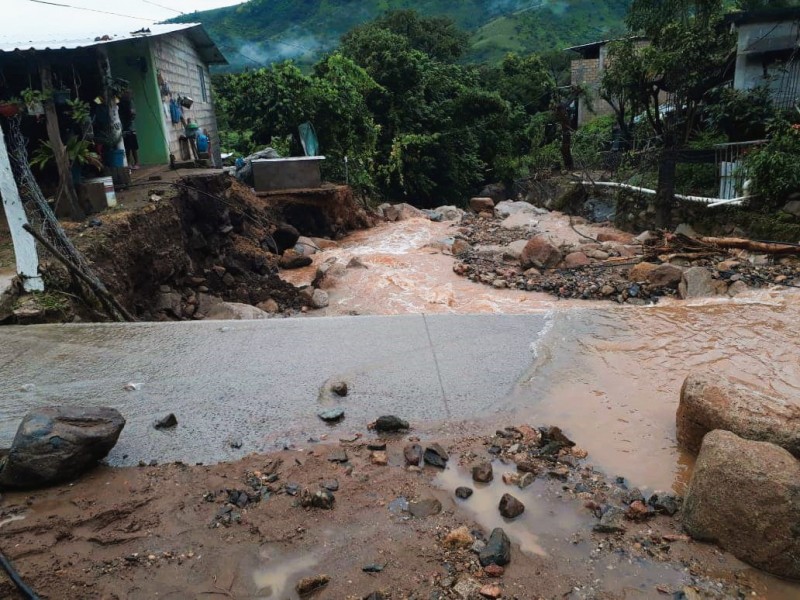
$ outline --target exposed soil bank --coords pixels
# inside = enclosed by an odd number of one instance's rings
[[[237,462],[208,467],[179,464],[121,469],[100,468],[73,485],[32,493],[5,494],[0,510],[3,549],[42,598],[296,598],[295,586],[301,578],[325,574],[331,579],[318,598],[480,598],[479,589],[511,599],[659,597],[663,594],[694,598],[791,598],[797,587],[768,578],[710,546],[687,541],[675,517],[647,514],[642,521],[623,519],[619,533],[596,533],[598,504],[625,506],[639,494],[593,470],[579,448],[557,452],[558,458],[534,459],[544,465],[530,486],[521,489],[512,475],[504,481],[503,473],[517,471],[510,454],[529,447],[528,429],[520,428],[493,436],[443,441],[451,455],[447,469],[403,467],[405,438],[391,437],[381,441],[336,433],[337,446],[307,445],[267,456],[252,456]],[[503,527],[511,540],[511,562],[503,569],[481,568],[473,541],[487,538],[493,527]],[[524,515],[506,521],[498,513],[498,499],[508,492],[526,504]],[[469,476],[473,464],[494,459],[495,481],[476,485]],[[306,489],[311,495],[333,489],[333,509],[303,507]],[[387,443],[388,466],[366,446]],[[462,501],[453,494],[456,486],[474,487],[474,495]],[[19,598],[9,582],[0,580],[0,596]],[[467,531],[449,535],[462,525]]]
[[[122,194],[135,194],[130,203],[134,209],[110,210],[84,223],[65,226],[76,247],[86,256],[98,277],[115,297],[140,321],[202,319],[221,301],[257,306],[261,305],[268,313],[290,315],[298,312],[304,304],[296,289],[277,277],[280,257],[285,248],[275,241],[276,232],[285,229],[296,235],[340,236],[350,231],[372,225],[367,212],[357,204],[349,187],[331,186],[297,193],[261,197],[224,173],[185,176],[173,185],[154,182],[150,186]],[[107,320],[94,307],[78,301],[71,281],[61,264],[53,261],[46,266],[52,307],[36,296],[21,299],[16,305],[30,303],[24,318],[11,314],[5,315],[5,323],[70,321],[76,312],[82,320],[98,321]],[[138,196],[151,199],[143,203]]]

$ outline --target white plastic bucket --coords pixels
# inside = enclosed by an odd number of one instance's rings
[[[108,207],[117,207],[117,201],[113,181],[113,179],[110,175],[109,177],[105,177],[89,179],[86,180],[87,183],[102,183],[106,197],[106,202]]]

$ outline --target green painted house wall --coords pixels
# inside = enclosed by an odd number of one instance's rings
[[[142,39],[111,44],[107,45],[113,76],[128,80],[133,94],[133,100],[136,111],[136,117],[134,124],[139,144],[139,160],[142,165],[169,164],[169,148],[165,125],[165,119],[149,39]]]

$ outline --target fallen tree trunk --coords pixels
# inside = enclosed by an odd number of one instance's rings
[[[701,237],[700,241],[704,243],[714,245],[721,248],[732,249],[743,249],[754,253],[773,254],[800,254],[800,245],[769,242],[762,242],[741,238],[731,238]]]

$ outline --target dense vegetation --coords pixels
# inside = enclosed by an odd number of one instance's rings
[[[731,89],[736,40],[723,18],[735,5],[725,0],[633,0],[626,19],[629,35],[611,44],[599,94],[616,112],[574,132],[572,119],[576,100],[587,99],[587,90],[569,85],[569,56],[564,53],[525,54],[509,53],[497,64],[475,64],[465,60],[474,40],[450,18],[421,16],[413,11],[395,11],[353,28],[342,37],[336,50],[305,69],[290,61],[217,77],[216,85],[224,148],[244,153],[269,144],[285,153],[301,154],[297,126],[308,121],[316,128],[330,180],[348,181],[369,196],[432,205],[462,201],[487,183],[538,177],[553,170],[612,168],[619,179],[657,189],[657,221],[666,223],[677,181],[686,193],[716,196],[716,164],[681,164],[680,155],[713,148],[714,144],[770,137],[766,145],[749,153],[743,166],[760,207],[773,210],[800,188],[800,133],[797,110],[776,110],[765,87],[742,92]],[[739,8],[761,8],[760,0],[736,0]],[[314,2],[301,5],[312,12],[320,7]],[[646,36],[650,43],[642,44],[636,36]],[[778,0],[788,6],[797,0]]]
[[[490,180],[510,180],[519,174],[548,135],[549,109],[558,96],[552,72],[538,56],[520,57],[511,53],[496,67],[460,64],[468,38],[446,18],[422,18],[410,11],[400,11],[358,27],[345,35],[338,51],[319,61],[307,75],[290,61],[239,74],[218,76],[217,88],[223,128],[237,131],[224,141],[245,153],[252,146],[270,145],[298,152],[297,125],[309,120],[316,129],[326,161],[327,177],[344,180],[346,156],[349,181],[363,190],[391,199],[407,199],[423,205],[462,201],[479,185]]]
[[[426,17],[436,16],[447,17],[468,34],[469,42],[464,54],[465,60],[499,62],[508,51],[522,54],[560,50],[566,47],[612,37],[624,31],[623,20],[630,0],[462,0],[456,2],[443,0],[251,0],[237,6],[189,14],[175,20],[203,23],[226,54],[234,70],[266,64],[289,58],[302,65],[312,65],[324,52],[337,48],[340,37],[353,28],[391,11],[412,9]]]

